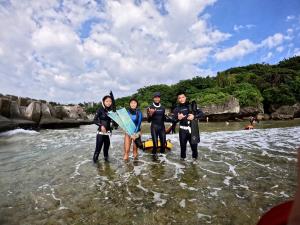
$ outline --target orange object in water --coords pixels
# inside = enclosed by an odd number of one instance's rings
[[[262,216],[257,225],[287,225],[289,216],[290,213],[293,205],[293,200],[282,203],[272,208]]]
[[[245,130],[249,130],[254,129],[254,126],[250,125],[247,125],[245,128]]]

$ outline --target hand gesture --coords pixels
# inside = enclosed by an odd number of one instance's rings
[[[192,120],[194,119],[194,115],[192,114],[188,114],[188,118],[187,119],[191,121]]]
[[[178,113],[178,120],[182,120],[185,116],[181,113]]]
[[[149,108],[148,111],[149,116],[151,116],[155,113],[156,109]]]

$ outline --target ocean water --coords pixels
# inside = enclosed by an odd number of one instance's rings
[[[205,127],[201,133],[201,142],[199,146],[199,158],[196,162],[191,159],[191,151],[188,146],[186,161],[181,161],[178,134],[167,135],[174,146],[172,150],[159,157],[158,161],[152,161],[151,153],[139,151],[139,160],[135,161],[131,157],[128,163],[123,162],[123,142],[124,134],[120,131],[115,131],[111,137],[110,162],[105,164],[101,151],[98,164],[93,163],[92,158],[95,146],[95,135],[96,126],[90,125],[75,129],[30,131],[19,129],[0,134],[0,224],[200,224],[245,225],[256,224],[260,216],[272,206],[293,198],[296,186],[296,148],[300,146],[300,121],[294,121],[293,127],[266,125],[254,130],[242,130],[243,125],[234,125],[235,129],[227,129],[223,123],[215,129]],[[143,140],[151,136],[144,132]]]

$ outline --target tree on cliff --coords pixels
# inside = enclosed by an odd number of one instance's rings
[[[255,106],[262,103],[267,112],[271,105],[278,106],[285,104],[293,104],[300,101],[300,56],[296,56],[282,61],[275,65],[264,64],[254,64],[246,66],[232,68],[218,73],[216,77],[203,77],[197,76],[191,79],[182,80],[175,84],[171,85],[167,85],[163,84],[146,86],[138,89],[136,93],[131,96],[124,97],[116,99],[116,103],[118,107],[127,107],[130,97],[136,97],[140,103],[140,108],[146,108],[152,101],[152,94],[157,91],[160,91],[162,95],[162,103],[169,108],[176,104],[176,93],[180,90],[185,90],[191,99],[195,100],[201,105],[207,105],[213,103],[222,103],[226,101],[230,95],[238,98],[241,106]],[[87,112],[94,112],[97,107],[89,108]]]

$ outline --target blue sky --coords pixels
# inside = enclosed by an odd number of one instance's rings
[[[300,1],[294,0],[283,1],[275,0],[246,0],[242,1],[234,0],[122,0],[118,1],[90,0],[56,0],[30,1],[6,0],[0,2],[0,27],[2,31],[0,35],[0,93],[31,97],[66,103],[74,103],[86,101],[97,101],[112,89],[117,97],[133,94],[139,87],[161,83],[171,84],[196,76],[215,76],[217,72],[233,67],[263,62],[273,64],[285,58],[300,54]]]
[[[210,21],[212,25],[219,27],[224,32],[228,32],[233,34],[232,38],[221,44],[226,47],[233,45],[239,40],[248,39],[256,43],[275,33],[285,33],[289,29],[298,30],[298,36],[296,36],[292,42],[295,45],[290,48],[288,46],[289,43],[285,43],[283,52],[271,51],[274,55],[270,58],[264,60],[268,53],[265,49],[241,58],[237,61],[229,61],[218,66],[214,69],[218,71],[224,70],[230,67],[245,65],[258,62],[264,62],[272,64],[276,63],[284,58],[291,57],[294,53],[292,49],[299,48],[300,44],[299,27],[300,1],[294,0],[284,1],[278,0],[270,1],[248,0],[244,1],[234,0],[229,1],[219,1],[213,6],[207,8],[206,12],[211,15]],[[255,25],[248,28],[243,28],[237,31],[233,30],[235,26],[244,26],[246,25]]]

